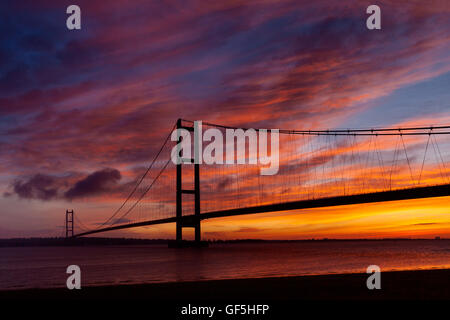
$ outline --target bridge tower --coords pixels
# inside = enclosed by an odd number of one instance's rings
[[[66,238],[73,237],[74,233],[74,211],[72,210],[66,210],[65,223],[65,230]]]
[[[195,241],[198,245],[201,241],[200,208],[200,172],[199,164],[195,162],[193,158],[187,159],[180,155],[182,162],[176,165],[176,239],[176,243],[182,243],[182,229],[187,227],[195,229]],[[194,163],[194,189],[192,190],[183,189],[182,178],[182,166],[187,163],[190,164]],[[190,194],[194,196],[194,217],[189,219],[183,217],[182,194]],[[177,125],[177,129],[185,129],[191,132],[195,132],[193,127],[186,127],[182,126],[182,120],[178,118]],[[181,141],[181,137],[178,137],[178,143]],[[195,140],[198,137],[194,137]]]

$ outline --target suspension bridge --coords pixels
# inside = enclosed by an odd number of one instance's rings
[[[170,223],[175,223],[176,241],[182,241],[184,228],[193,228],[196,242],[201,242],[201,220],[231,216],[272,212],[276,214],[283,211],[304,209],[434,197],[450,196],[450,126],[432,126],[412,127],[326,130],[279,130],[279,174],[265,176],[260,174],[261,164],[195,164],[193,159],[185,159],[177,165],[171,161],[171,151],[178,141],[171,141],[172,131],[177,128],[185,129],[193,135],[194,121],[179,119],[169,133],[151,162],[137,179],[127,183],[128,190],[118,192],[117,197],[124,200],[105,221],[88,224],[77,219],[72,211],[66,211],[66,237],[79,237],[109,231]],[[209,123],[203,123],[204,127],[224,131],[237,128]],[[74,223],[80,232],[74,233]]]

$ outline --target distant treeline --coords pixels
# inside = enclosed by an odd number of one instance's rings
[[[87,237],[83,237],[79,238],[24,238],[0,239],[0,247],[19,247],[42,246],[88,246],[121,245],[132,245],[167,244],[172,240],[166,239],[147,239],[125,238],[109,238]],[[372,239],[331,239],[325,238],[323,239],[289,240],[272,240],[250,239],[222,240],[210,240],[206,242],[219,244],[224,243],[271,243],[306,242],[310,242],[314,241],[318,242],[333,241],[403,241],[407,240],[411,241],[418,240],[431,240],[433,239],[420,239],[398,238]],[[449,240],[436,237],[434,240]]]
[[[81,238],[24,238],[4,239],[0,239],[0,247],[18,247],[41,246],[80,246],[103,245],[133,245],[156,244],[167,244],[168,240],[160,239],[143,239],[121,238],[95,238],[83,237]]]

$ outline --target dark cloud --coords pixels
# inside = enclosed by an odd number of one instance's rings
[[[63,195],[65,198],[70,199],[88,197],[101,194],[112,190],[116,186],[118,182],[121,178],[121,173],[116,169],[107,168],[93,173],[89,175],[85,178],[79,181]]]
[[[50,176],[42,174],[37,174],[25,181],[18,180],[13,183],[13,190],[20,198],[27,199],[37,199],[46,201],[51,200],[57,197],[58,193],[58,188],[56,185],[56,179]],[[6,193],[5,196],[11,195],[10,193]]]
[[[21,64],[14,67],[6,72],[4,75],[0,76],[0,92],[10,92],[22,86],[31,82],[30,77],[29,70],[25,64]],[[0,54],[0,59],[2,59],[2,54]]]
[[[263,231],[265,229],[259,228],[247,227],[243,227],[236,230],[236,232],[251,233]]]
[[[124,218],[121,218],[113,221],[115,222],[113,223],[118,224],[131,223],[132,221],[132,220]]]
[[[223,190],[229,187],[232,183],[232,179],[230,177],[226,177],[222,179],[221,180],[218,184],[218,190]]]
[[[17,179],[11,185],[11,189],[3,193],[3,197],[10,197],[16,195],[22,199],[34,199],[46,201],[58,199],[72,200],[74,199],[94,196],[103,194],[107,192],[116,192],[129,185],[129,182],[121,185],[118,182],[122,177],[120,172],[116,169],[110,168],[106,168],[92,173],[84,177],[78,173],[71,173],[63,177],[48,175],[39,173],[27,178]]]

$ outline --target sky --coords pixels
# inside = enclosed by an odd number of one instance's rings
[[[154,156],[178,118],[207,121],[226,125],[259,128],[321,129],[387,127],[450,124],[450,8],[448,1],[392,0],[376,1],[381,8],[382,30],[367,30],[366,25],[368,1],[307,0],[154,1],[123,1],[76,0],[81,10],[82,30],[68,30],[66,9],[74,1],[4,1],[0,4],[0,227],[0,238],[60,235],[66,208],[74,209],[78,218],[86,225],[96,225],[107,218],[122,202],[130,188]],[[324,238],[450,237],[449,198],[438,198],[246,216],[213,220],[203,223],[203,237],[219,239],[250,238],[282,239]],[[161,225],[104,234],[114,236],[174,238],[174,225]]]

